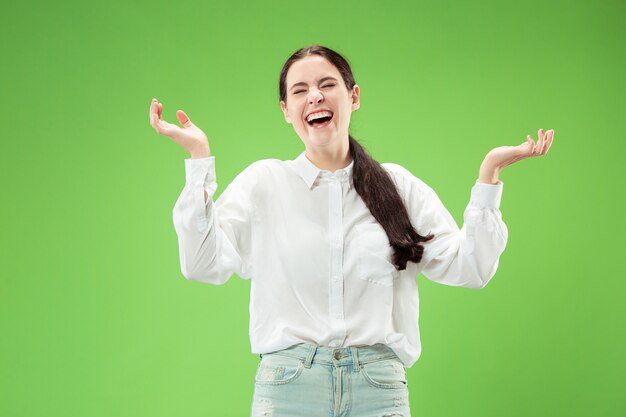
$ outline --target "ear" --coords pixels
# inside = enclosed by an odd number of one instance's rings
[[[286,104],[283,100],[280,101],[281,109],[283,111],[285,119],[287,123],[291,124],[291,118],[290,118]]]
[[[360,108],[360,89],[359,87],[356,83],[353,88],[352,97],[352,111],[356,110]]]

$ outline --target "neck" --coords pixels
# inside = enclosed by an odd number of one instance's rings
[[[333,172],[339,169],[345,168],[347,166],[353,161],[349,151],[349,142],[344,143],[339,149],[317,148],[307,148],[305,154],[308,159],[316,166],[322,170],[327,170]]]

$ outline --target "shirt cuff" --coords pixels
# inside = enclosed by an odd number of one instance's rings
[[[503,189],[503,182],[500,180],[495,184],[480,183],[477,179],[471,191],[470,205],[473,207],[482,208],[499,208],[500,206]]]
[[[185,159],[185,172],[187,184],[192,185],[199,184],[203,185],[212,182],[216,181],[215,164],[215,156],[212,156],[204,158],[189,158]]]

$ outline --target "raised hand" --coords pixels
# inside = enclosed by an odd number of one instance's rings
[[[202,130],[192,123],[184,111],[178,110],[176,113],[177,118],[182,127],[169,123],[162,119],[162,103],[160,103],[154,97],[150,106],[150,123],[157,133],[170,137],[174,141],[190,153],[192,157],[206,157],[210,156],[210,149],[207,137]]]
[[[539,129],[538,134],[538,141],[536,144],[530,135],[528,135],[526,141],[519,145],[515,146],[503,146],[495,148],[488,153],[484,160],[490,165],[500,171],[505,167],[515,162],[531,157],[536,157],[546,155],[553,142],[554,130],[549,130],[544,133],[543,129]]]
[[[525,141],[516,146],[500,146],[491,150],[485,157],[481,166],[478,181],[483,183],[494,184],[498,183],[498,176],[504,167],[523,159],[545,155],[552,144],[554,137],[554,128],[544,133],[543,129],[539,129],[537,133],[538,139],[537,144],[529,134]]]
[[[554,130],[550,130],[544,133],[543,129],[539,129],[538,134],[538,141],[536,145],[531,136],[528,135],[526,141],[519,145],[515,146],[503,146],[492,149],[484,159],[480,167],[478,182],[492,184],[497,184],[499,174],[503,168],[511,164],[526,158],[545,155],[552,144],[554,135]]]

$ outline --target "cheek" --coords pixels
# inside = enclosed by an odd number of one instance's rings
[[[290,110],[290,114],[293,121],[302,122],[302,113],[303,111],[301,107],[295,107]]]

